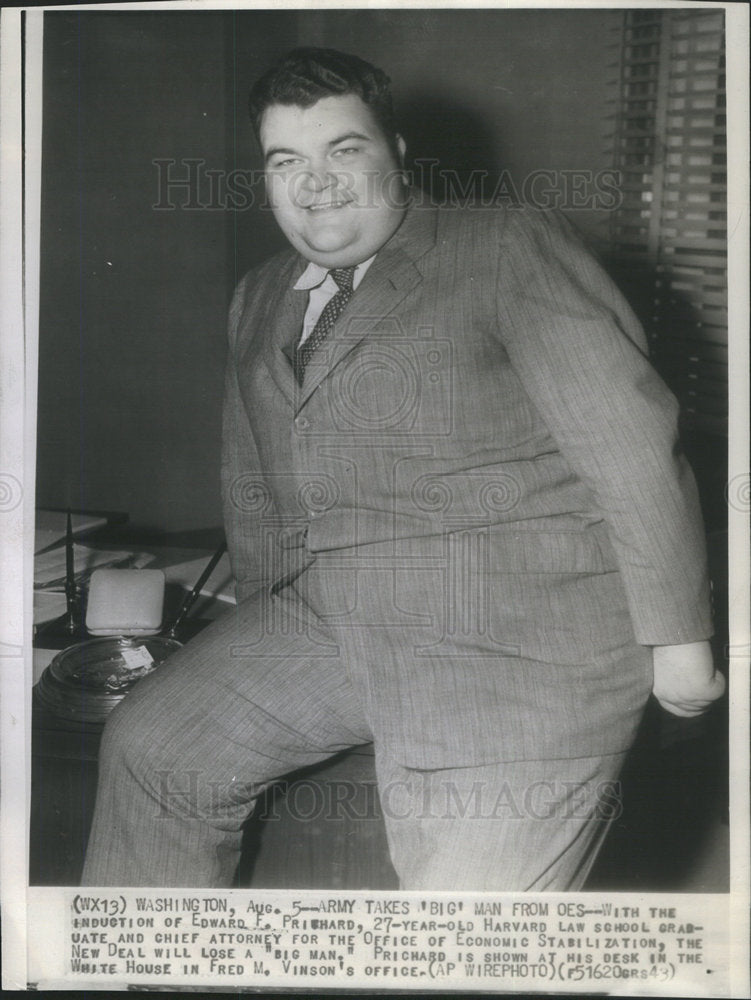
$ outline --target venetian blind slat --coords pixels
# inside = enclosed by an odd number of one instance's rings
[[[715,432],[726,427],[727,384],[726,199],[726,139],[723,13],[707,9],[691,11],[683,9],[652,12],[627,11],[624,16],[622,59],[614,139],[615,166],[621,172],[621,204],[612,218],[611,243],[618,266],[652,285],[646,288],[641,313],[650,342],[653,360],[677,394],[689,424]]]

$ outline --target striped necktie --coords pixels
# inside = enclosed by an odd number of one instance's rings
[[[352,296],[354,272],[356,267],[335,268],[329,272],[339,289],[326,304],[320,315],[310,336],[296,349],[294,359],[294,371],[298,384],[302,385],[306,367],[311,357],[318,347],[326,338],[332,330],[337,319]]]

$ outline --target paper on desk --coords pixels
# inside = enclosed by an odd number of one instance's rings
[[[232,604],[236,603],[234,578],[231,569],[228,554],[224,553],[208,580],[200,592],[202,596],[214,598]],[[190,561],[163,568],[167,582],[177,584],[189,591],[193,588],[209,561],[205,556]]]
[[[142,568],[154,560],[154,556],[148,553],[123,551],[105,551],[74,544],[74,570],[76,582],[80,583],[88,578],[94,569],[103,567],[134,568]],[[57,590],[64,589],[66,577],[66,546],[62,546],[35,556],[34,563],[34,589]]]
[[[35,516],[35,535],[34,552],[38,553],[65,539],[67,531],[67,512],[37,509]],[[107,523],[107,519],[103,516],[71,514],[71,527],[74,535],[93,528],[101,526]]]

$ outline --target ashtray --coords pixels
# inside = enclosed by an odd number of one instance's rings
[[[69,647],[58,653],[42,674],[35,690],[41,704],[58,717],[81,722],[102,722],[141,678],[153,672],[161,663],[183,645],[176,640],[160,636],[140,637],[115,636],[92,639]]]

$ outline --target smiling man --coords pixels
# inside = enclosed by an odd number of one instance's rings
[[[356,93],[322,98],[309,108],[275,103],[268,107],[260,124],[260,138],[264,153],[269,199],[279,225],[290,243],[307,259],[327,269],[361,263],[375,254],[396,231],[404,214],[406,195],[397,157],[402,158],[405,146],[400,136],[390,144],[371,110]]]
[[[269,202],[291,247],[244,276],[231,303],[223,446],[225,525],[238,591],[238,608],[208,629],[136,688],[110,718],[103,741],[98,799],[85,872],[87,884],[222,886],[232,884],[244,825],[260,792],[282,775],[358,744],[372,743],[391,856],[404,889],[511,890],[581,888],[617,805],[617,778],[651,690],[666,710],[685,717],[703,712],[724,690],[705,641],[711,634],[703,535],[693,479],[676,443],[676,402],[647,362],[644,336],[627,305],[563,220],[531,210],[437,208],[407,187],[386,74],[357,58],[329,50],[293,51],[255,85],[250,116],[265,156]]]

